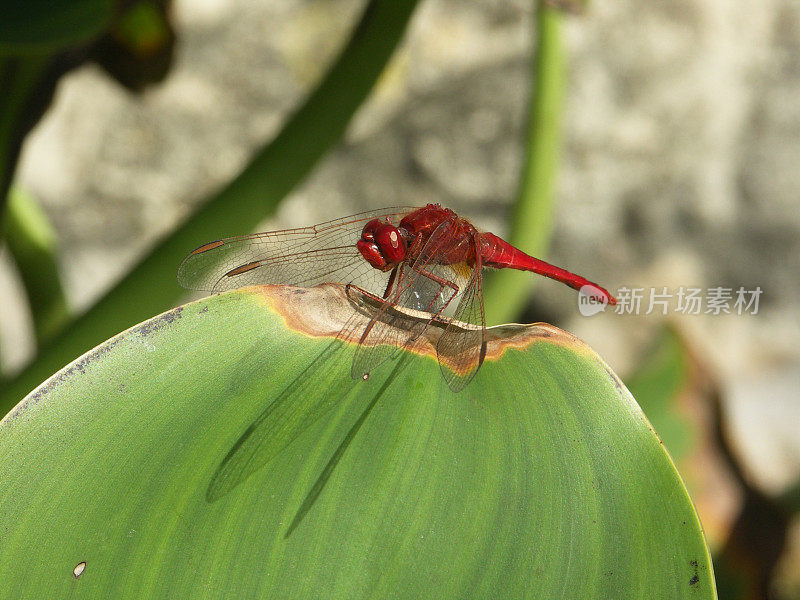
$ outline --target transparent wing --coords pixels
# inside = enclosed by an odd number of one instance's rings
[[[469,383],[480,367],[486,355],[485,316],[482,295],[482,265],[479,252],[476,252],[477,260],[470,277],[451,320],[437,342],[437,353],[443,375],[452,391],[459,392]],[[466,323],[467,327],[455,323],[455,321]]]
[[[378,303],[376,311],[371,320],[362,333],[353,361],[352,376],[358,378],[368,375],[373,369],[394,355],[402,348],[411,349],[432,320],[443,312],[453,301],[469,280],[469,269],[462,265],[444,265],[440,262],[444,252],[452,248],[455,219],[442,222],[431,235],[412,264],[402,264],[399,268],[392,288],[385,300],[376,299]],[[399,309],[409,309],[428,313],[428,318],[411,318]]]
[[[368,324],[355,334],[352,339],[360,339],[354,355],[351,372],[353,378],[359,379],[369,375],[374,369],[397,354],[403,348],[410,348],[428,325],[429,320],[410,318],[398,308],[403,309],[402,298],[408,294],[403,293],[397,294],[393,293],[386,299],[372,297],[374,311]],[[407,265],[399,269],[406,270],[410,269]],[[396,278],[402,280],[402,274]]]
[[[283,284],[309,287],[326,282],[353,283],[369,291],[382,294],[388,274],[380,272],[369,265],[358,252],[356,245],[365,223],[375,218],[385,217],[395,224],[414,208],[389,208],[357,214],[308,227],[226,238],[205,244],[196,249],[183,260],[178,270],[178,281],[184,288],[214,292],[218,292],[252,285]]]

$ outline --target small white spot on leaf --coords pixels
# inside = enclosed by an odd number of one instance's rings
[[[85,569],[87,564],[84,560],[75,566],[73,570],[73,576],[77,579],[81,576]]]

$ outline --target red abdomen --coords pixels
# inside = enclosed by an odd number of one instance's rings
[[[536,273],[563,283],[574,289],[579,290],[588,286],[587,292],[599,300],[612,304],[616,304],[616,299],[606,290],[597,284],[581,276],[526,254],[492,233],[479,233],[479,245],[482,261],[484,266],[496,268],[509,268]]]

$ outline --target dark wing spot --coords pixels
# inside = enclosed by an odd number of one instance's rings
[[[225,276],[230,277],[238,275],[246,272],[256,268],[261,265],[261,261],[253,261],[253,262],[240,266],[226,273]]]
[[[200,254],[218,247],[225,243],[221,241],[215,241],[213,242],[207,243],[199,247],[192,252],[193,255]]]

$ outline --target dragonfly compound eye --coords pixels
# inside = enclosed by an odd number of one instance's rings
[[[375,242],[362,239],[357,242],[357,247],[362,256],[366,259],[369,264],[373,267],[380,270],[385,270],[387,266],[387,262],[382,255],[380,250]]]
[[[386,224],[388,222],[377,218],[369,221],[364,227],[362,231],[362,236],[361,236],[363,240],[371,241],[375,241],[375,231],[380,227]]]
[[[381,251],[384,258],[390,263],[399,263],[406,257],[407,249],[406,243],[398,228],[390,224],[383,224],[375,230],[375,241]]]

